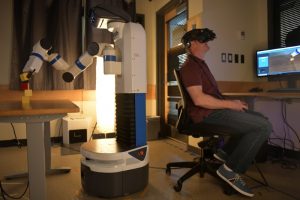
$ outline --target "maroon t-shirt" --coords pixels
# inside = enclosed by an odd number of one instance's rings
[[[183,83],[183,86],[186,88],[193,86],[201,85],[203,92],[214,97],[220,99],[224,99],[218,88],[217,83],[213,76],[204,60],[198,58],[190,54],[180,70],[180,77]],[[213,110],[201,107],[195,105],[190,97],[187,100],[187,110],[190,117],[194,123],[200,123],[204,118],[210,114]]]

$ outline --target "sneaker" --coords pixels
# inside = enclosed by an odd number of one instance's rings
[[[223,149],[219,149],[216,151],[217,152],[213,154],[214,158],[215,158],[220,161],[224,163],[225,163],[228,158],[228,157],[227,153],[222,150]]]
[[[243,180],[240,175],[232,171],[224,164],[220,166],[220,167],[217,171],[218,176],[228,183],[231,186],[240,193],[244,195],[249,197],[253,197],[254,195],[250,188],[247,187],[245,182]]]

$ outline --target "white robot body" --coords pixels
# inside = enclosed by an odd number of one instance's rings
[[[146,140],[146,88],[147,84],[146,79],[146,43],[144,30],[140,24],[132,23],[123,23],[117,22],[109,25],[109,28],[113,28],[115,38],[115,48],[105,48],[103,52],[104,64],[104,73],[116,74],[116,139],[106,139],[94,140],[86,143],[81,146],[81,153],[83,157],[81,160],[81,178],[82,186],[85,192],[90,195],[109,198],[126,195],[143,190],[148,183],[148,172],[149,168],[148,151],[148,146]],[[122,56],[118,55],[118,51],[122,52]]]
[[[146,41],[145,32],[143,28],[140,24],[134,23],[129,22],[124,25],[123,32],[123,37],[115,41],[116,46],[119,48],[122,53],[122,59],[121,76],[116,76],[116,93],[146,93],[147,91],[146,87],[147,83],[146,70]]]
[[[147,145],[136,148],[130,149],[124,149],[120,150],[116,141],[114,138],[107,139],[95,140],[91,142],[83,144],[80,149],[82,157],[81,162],[83,164],[89,166],[91,170],[95,172],[110,173],[114,173],[123,171],[130,170],[146,166],[148,163],[148,147]],[[131,155],[131,152],[139,151],[143,152],[140,159],[137,158]],[[92,147],[97,147],[95,151]]]

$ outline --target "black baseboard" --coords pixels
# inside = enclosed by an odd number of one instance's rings
[[[284,157],[300,160],[300,153],[299,151],[295,151],[287,149],[282,149],[284,148],[274,146],[272,145],[268,145],[268,157],[273,158],[280,158]]]

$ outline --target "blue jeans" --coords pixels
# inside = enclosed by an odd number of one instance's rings
[[[203,122],[205,123],[225,126],[233,130],[228,141],[224,146],[223,150],[229,155],[227,162],[226,160],[226,165],[230,168],[237,173],[245,173],[248,168],[254,160],[257,153],[262,145],[268,138],[272,130],[272,126],[268,119],[258,112],[250,111],[243,112],[226,109],[221,110],[217,110],[215,111],[205,118]]]

